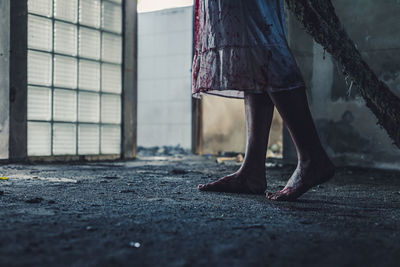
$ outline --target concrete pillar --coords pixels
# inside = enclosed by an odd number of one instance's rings
[[[10,92],[10,121],[9,144],[9,158],[14,161],[27,160],[27,87],[28,83],[27,70],[27,41],[28,37],[27,28],[27,23],[28,13],[26,0],[20,1],[10,1],[10,53],[9,68],[10,74],[9,78]]]
[[[9,88],[9,50],[10,38],[10,4],[9,0],[0,1],[0,160],[8,159],[9,155]]]
[[[125,159],[131,159],[136,157],[137,139],[137,0],[125,0],[124,13],[124,55],[123,78],[123,111],[122,152],[122,157]]]

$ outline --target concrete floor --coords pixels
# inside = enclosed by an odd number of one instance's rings
[[[269,202],[262,196],[208,193],[199,192],[195,186],[236,170],[237,164],[216,164],[215,160],[192,156],[164,158],[150,158],[127,162],[104,163],[29,165],[16,164],[0,166],[0,176],[7,176],[10,180],[0,180],[1,221],[0,230],[0,266],[399,266],[400,262],[400,173],[396,172],[361,169],[340,169],[332,181],[308,193],[297,202],[291,203]],[[269,190],[276,190],[283,186],[294,167],[268,164]]]

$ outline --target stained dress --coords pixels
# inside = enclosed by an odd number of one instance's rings
[[[304,81],[296,62],[290,50],[286,37],[286,31],[283,0],[195,0],[195,33],[194,37],[195,49],[192,70],[192,85],[193,95],[197,97],[204,93],[236,98],[243,98],[244,92],[257,93],[275,92],[303,87]]]

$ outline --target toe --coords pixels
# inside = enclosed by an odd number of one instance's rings
[[[287,192],[284,190],[280,190],[282,191],[278,191],[274,193],[270,193],[267,197],[269,200],[280,201],[285,201],[287,198]]]
[[[214,191],[215,189],[215,185],[213,183],[210,183],[206,184],[202,184],[198,186],[200,187],[198,187],[200,191]]]
[[[301,194],[302,196],[301,190],[300,192],[298,188],[286,188],[282,190],[274,194],[274,196],[270,199],[274,200],[279,201],[295,201]]]
[[[278,201],[283,201],[287,200],[288,196],[288,195],[282,192],[278,192],[278,193],[274,195],[273,200]]]
[[[270,192],[267,192],[266,194],[266,198],[269,199],[271,199],[272,198],[274,194]]]
[[[275,192],[277,193],[272,194],[270,198],[268,199],[273,200],[278,200],[279,196],[279,192]]]

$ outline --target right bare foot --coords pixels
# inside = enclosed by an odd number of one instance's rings
[[[263,175],[259,175],[245,174],[239,171],[238,172],[224,177],[214,182],[203,185],[202,184],[198,185],[198,190],[203,191],[224,192],[231,193],[254,194],[264,194],[267,185],[266,180],[265,174]]]
[[[335,172],[335,168],[331,161],[327,158],[322,157],[322,159],[305,165],[299,164],[291,177],[287,183],[284,189],[274,193],[267,193],[266,197],[270,200],[283,201],[293,201],[295,200],[306,192],[313,187],[328,181],[334,176]]]

